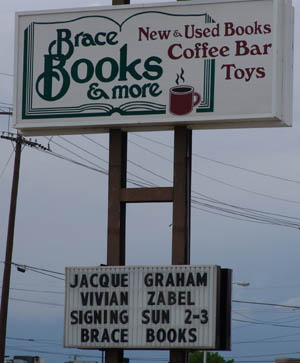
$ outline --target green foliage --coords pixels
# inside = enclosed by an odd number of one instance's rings
[[[207,363],[234,363],[234,360],[229,360],[227,361],[221,356],[216,352],[216,353],[207,352]],[[203,363],[203,352],[194,352],[189,354],[189,363]]]

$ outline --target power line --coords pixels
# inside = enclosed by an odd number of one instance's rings
[[[11,160],[13,155],[14,155],[14,151],[13,149],[6,163],[3,168],[1,173],[0,174],[0,179],[2,178],[8,165]]]
[[[278,176],[271,174],[266,173],[252,169],[246,168],[229,163],[222,162],[218,160],[210,158],[197,154],[193,154],[194,156],[219,164],[237,169],[252,173],[266,177],[272,178],[275,179],[282,181],[298,184],[300,184],[300,181],[298,180],[291,179]]]
[[[200,202],[192,198],[192,202],[201,206],[218,211],[217,213],[213,212],[210,213],[216,214],[220,214],[220,215],[236,219],[243,220],[252,221],[258,223],[268,224],[287,227],[292,228],[299,229],[299,223],[297,223],[286,220],[275,218],[263,214],[263,212],[255,213],[252,212],[251,209],[243,211],[244,210],[236,210],[228,208],[218,206],[207,203]],[[231,217],[223,213],[231,214],[237,216],[241,216],[239,217]],[[192,207],[194,208],[202,210],[202,208],[198,208],[194,206]],[[238,207],[232,207],[238,209]],[[245,217],[241,219],[240,217]],[[204,210],[207,211],[207,209]]]
[[[91,138],[86,135],[84,135],[82,134],[81,136],[86,139],[90,141],[104,149],[104,150],[109,151],[109,148],[105,146],[104,146],[98,142],[97,142]]]
[[[160,174],[157,173],[152,170],[149,169],[133,161],[128,159],[127,162],[141,169],[142,170],[147,172],[163,180],[169,182],[173,182],[170,179],[166,178]],[[103,146],[103,145],[98,142],[96,142],[90,138],[86,137],[88,140],[92,141],[99,146],[107,150],[109,149]],[[82,136],[84,136],[83,134]]]
[[[280,356],[284,356],[291,355],[300,354],[300,352],[285,352],[283,353],[278,353],[264,354],[254,355],[238,356],[233,358],[233,359],[248,358],[258,358],[263,357]]]
[[[58,143],[48,137],[45,138],[48,139],[52,143],[58,146],[64,150],[68,152],[82,160],[96,167],[100,170],[102,170],[103,173],[107,174],[107,171],[98,165],[92,162],[84,157],[73,151]]]
[[[274,307],[289,308],[287,309],[299,310],[300,306],[294,305],[289,305],[273,303],[261,302],[253,301],[233,300],[232,301],[233,303],[237,303],[255,305],[260,305]],[[34,271],[38,270],[41,271],[59,275],[63,276],[66,274],[52,270],[41,268],[23,264],[16,263],[12,262],[12,265],[14,265],[18,267],[22,267],[29,268]],[[21,289],[18,290],[27,291],[31,291],[29,290]],[[42,291],[45,292],[52,293],[50,292],[52,291]],[[0,261],[1,263],[5,263],[4,261]],[[32,291],[40,291],[38,290],[31,290]],[[57,292],[52,292],[53,293],[59,293]]]
[[[64,276],[64,273],[62,273],[45,269],[22,264],[11,262],[11,265],[16,266],[19,271],[23,272],[30,271],[43,275],[54,278],[59,280],[64,281],[65,279],[58,276],[56,275]],[[0,261],[1,263],[5,264],[5,261]]]
[[[60,159],[71,163],[75,165],[83,167],[90,170],[95,171],[104,175],[108,175],[108,171],[94,167],[88,165],[83,163],[60,154],[53,151],[40,150],[50,155],[56,157]],[[137,186],[141,186],[141,184],[133,180],[129,179],[128,178],[128,182],[132,183],[132,184]]]
[[[75,354],[69,353],[62,353],[50,351],[40,350],[32,349],[21,347],[9,346],[8,344],[7,348],[11,350],[14,350],[28,352],[33,352],[41,354],[45,354],[63,356],[70,356]],[[77,354],[76,352],[77,357],[82,357],[93,358],[100,359],[98,358],[100,357],[91,355],[85,354]]]
[[[192,170],[192,173],[200,176],[226,186],[245,192],[253,194],[259,196],[271,199],[276,200],[287,202],[289,203],[300,204],[300,201],[297,201],[289,199],[278,197],[264,193],[259,192],[255,191],[229,183],[219,179],[194,170]],[[132,143],[142,149],[158,157],[171,163],[173,161],[161,155],[150,150],[143,146],[139,145],[139,144],[132,141],[129,141]],[[165,145],[167,144],[159,143]],[[192,155],[196,155],[198,154],[194,154]]]
[[[226,166],[252,173],[266,177],[272,178],[287,182],[293,183],[300,184],[300,181],[298,180],[291,179],[282,177],[252,169],[246,168],[233,164],[224,162],[214,159],[203,156],[196,153],[193,153],[192,155],[202,159]],[[136,133],[131,133],[135,136],[149,141],[163,146],[168,148],[173,149],[173,147],[169,145],[150,138],[148,137],[143,136]]]
[[[279,217],[281,217],[295,220],[300,222],[300,218],[283,214],[276,213],[272,212],[264,211],[256,209],[246,207],[236,206],[238,205],[222,202],[214,198],[212,198],[208,197],[201,193],[193,191],[193,193],[202,196],[197,198],[205,201],[213,202],[217,204],[226,206],[231,207],[238,210],[244,211],[248,211],[264,215]],[[194,198],[196,198],[195,195]]]
[[[27,338],[8,337],[5,338],[8,340],[12,340],[28,342],[40,343],[44,343],[51,344],[60,345],[57,341],[45,339]]]
[[[60,154],[53,151],[43,151],[49,155],[56,157],[65,161],[67,161],[78,166],[80,166],[88,169],[94,171],[107,175],[107,173],[106,171],[99,168],[88,166],[90,165],[85,164]]]
[[[1,75],[10,76],[8,77],[13,77],[13,74],[3,73],[5,72],[0,72]]]
[[[251,221],[257,223],[269,224],[273,225],[282,226],[298,229],[300,225],[286,220],[271,218],[270,216],[266,217],[262,211],[258,211],[259,215],[257,215],[257,211],[247,209],[223,203],[225,205],[242,210],[243,212],[238,211],[234,211],[230,209],[217,207],[210,204],[202,204],[202,209],[198,207],[193,206],[193,208],[207,212],[217,215],[225,216],[231,218],[239,220],[247,221]],[[166,181],[171,182],[171,180],[148,169],[130,160],[127,161],[133,164],[142,169]],[[85,137],[85,138],[103,148],[106,150],[108,149],[100,143],[95,141],[89,137]],[[198,201],[193,200],[192,202],[197,204],[201,205]],[[213,212],[206,209],[209,208],[217,210]],[[230,216],[226,215],[229,213],[235,215],[235,217]],[[214,199],[210,200],[214,202],[222,203]],[[66,149],[66,148],[59,144],[62,148]],[[153,187],[156,184],[151,183]],[[73,143],[75,147],[78,145]],[[202,194],[192,191],[197,194]],[[83,147],[82,150],[86,151]],[[71,152],[68,148],[67,150]],[[272,215],[275,216],[275,214]]]
[[[293,316],[292,318],[284,316],[286,317],[282,318],[278,318],[274,320],[270,321],[267,321],[267,322],[260,319],[255,319],[250,317],[246,314],[245,314],[235,311],[234,313],[244,318],[249,319],[256,322],[269,323],[289,323],[293,322],[298,321],[300,320],[300,316],[296,317],[295,316],[295,312],[293,312]],[[298,311],[297,312],[298,314]]]
[[[265,322],[253,321],[238,319],[232,319],[232,321],[234,321],[239,322],[252,324],[257,325],[274,326],[274,327],[295,328],[300,329],[300,326],[287,325],[274,323]]]
[[[102,161],[108,165],[109,163],[107,160],[102,158],[95,154],[90,152],[84,148],[83,148],[76,144],[60,136],[62,139],[76,147],[94,157]],[[159,175],[146,168],[130,160],[128,160],[128,163],[130,163],[135,166],[141,169],[157,176]],[[146,180],[128,171],[127,172],[128,174],[138,178],[145,182],[149,185],[153,186],[153,183],[150,183]],[[96,142],[97,145],[107,149],[107,148],[100,144],[101,143]],[[88,140],[93,141],[91,138],[86,137]]]
[[[257,223],[269,224],[273,225],[282,226],[299,229],[299,224],[286,219],[300,220],[298,218],[280,215],[273,213],[259,211],[247,208],[244,208],[230,204],[221,202],[213,198],[208,197],[199,192],[193,191],[194,194],[197,194],[210,202],[208,203],[199,202],[199,198],[195,197],[193,199],[193,208],[206,212],[243,221],[251,221]],[[48,148],[43,147],[41,144],[24,139],[24,144],[27,145],[36,147],[37,144],[42,150],[50,154],[81,166],[84,166],[96,171],[101,172],[106,175],[109,173],[98,165],[85,158],[62,145],[48,138],[49,142],[52,142],[65,150],[82,159],[87,162],[97,167],[91,167],[87,165],[53,152]],[[166,181],[171,182],[171,180],[148,169],[134,162],[128,161],[140,168]],[[137,178],[143,181],[144,185],[149,186],[155,186],[157,185],[135,174],[132,174]],[[128,179],[129,182],[138,186],[142,186],[142,184],[133,180]],[[13,134],[9,133],[8,136],[3,136],[1,138],[14,139]],[[83,151],[87,152],[92,155],[96,156],[83,148],[79,147]],[[212,203],[226,206],[226,208],[213,205]],[[287,219],[273,218],[279,216],[286,218]],[[98,145],[104,147],[99,142],[94,142]],[[194,205],[195,204],[202,207],[200,208]],[[73,143],[71,143],[77,147],[79,146]]]
[[[148,149],[143,146],[139,146],[143,149],[163,159],[169,161],[167,162],[172,162],[171,160],[163,157],[159,154],[155,153]],[[169,182],[171,182],[169,179],[165,178],[160,175],[157,175],[157,173],[154,173],[155,176],[157,176]],[[282,225],[283,223],[285,226],[286,222],[287,221],[278,221],[277,219],[276,224]],[[97,142],[94,142],[98,145],[106,149],[103,145]],[[299,228],[299,225],[297,224],[293,224],[294,229],[295,228]],[[253,192],[253,193],[265,196],[268,196],[261,193],[259,193]],[[231,205],[229,206],[241,209],[243,209],[242,208]],[[282,198],[278,198],[271,196],[269,197],[274,198],[282,200]],[[252,208],[251,212],[258,212],[257,210],[253,210]],[[153,173],[153,172],[148,169],[146,169],[148,172]],[[298,219],[300,222],[300,219],[298,218],[291,217],[291,218]],[[135,145],[139,145],[138,144],[133,142]],[[205,174],[198,173],[198,174],[203,175]],[[141,166],[135,163],[133,163],[139,166]],[[196,173],[198,172],[196,171],[192,171]],[[299,203],[300,205],[300,201],[295,203]],[[247,211],[250,211],[250,209],[247,209]],[[274,217],[275,215],[276,214],[272,214]],[[283,215],[279,215],[282,217],[284,216]],[[130,161],[128,161],[132,163],[134,162]],[[247,191],[252,192],[252,191],[247,190]],[[132,141],[129,140],[129,142],[132,142]],[[288,200],[283,200],[286,201],[290,201]],[[290,218],[286,216],[285,216],[284,217]],[[205,176],[209,178],[211,177]],[[244,211],[246,210],[244,207]],[[268,214],[272,215],[270,214],[272,213],[268,213]],[[273,222],[275,222],[274,220],[273,218]],[[192,191],[195,193],[197,192]],[[264,214],[266,213],[264,212],[263,212]]]
[[[79,145],[74,143],[62,136],[57,136],[66,142],[79,149],[83,151],[91,156],[92,156],[103,162],[107,165],[109,164],[107,160],[100,157],[100,156],[90,152],[84,148],[80,146]]]
[[[59,272],[43,268],[36,267],[28,265],[21,264],[12,262],[12,265],[14,265],[18,267],[23,267],[27,269],[35,270],[39,271],[46,272],[58,275],[64,276],[66,274]]]
[[[207,175],[203,173],[197,172],[199,171],[194,170],[193,173],[213,181],[227,186],[241,191],[253,194],[259,196],[271,199],[276,200],[287,202],[289,203],[300,204],[300,201],[297,201],[289,199],[278,197],[268,194],[254,191],[249,189],[232,184],[224,181]]]
[[[101,169],[103,174],[108,175],[108,171],[97,164],[94,163],[84,157],[60,144],[52,140],[51,141],[51,142],[58,146],[66,151],[67,151],[73,155],[98,168],[99,168],[100,171]],[[107,161],[92,153],[72,142],[66,139],[61,137],[63,139],[74,146],[87,153],[108,164],[108,161]],[[147,180],[133,173],[129,172],[126,172],[130,175],[140,180],[147,186],[153,186],[153,184],[148,182]],[[141,184],[137,184],[137,182],[131,179],[128,179],[129,182],[135,185],[137,185],[141,186]],[[47,136],[46,139],[50,140]]]
[[[16,288],[10,287],[10,290],[17,291],[26,292],[41,293],[54,294],[58,294],[63,295],[66,293],[58,291],[44,290],[29,289],[21,288]]]
[[[65,307],[63,306],[65,305],[56,303],[48,302],[38,301],[26,299],[13,298],[9,298],[9,300],[18,301],[18,302],[33,303],[43,305],[55,306],[60,307]]]
[[[293,309],[297,310],[300,309],[300,306],[292,305],[288,305],[272,303],[259,302],[247,301],[236,300],[232,300],[232,302],[237,303],[247,304],[258,305],[262,305],[275,307],[279,307]]]
[[[42,272],[41,271],[29,268],[27,268],[27,270],[43,275],[57,279],[63,281],[66,279],[62,278],[61,278],[48,273]]]
[[[284,335],[269,337],[265,338],[261,338],[257,340],[240,341],[234,342],[232,343],[235,344],[239,344],[262,343],[266,343],[270,342],[270,343],[275,339],[280,339],[289,337],[293,337],[298,336],[300,335],[299,333],[297,333],[293,334]],[[297,341],[299,341],[298,339]]]

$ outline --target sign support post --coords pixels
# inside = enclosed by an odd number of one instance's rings
[[[110,133],[110,148],[109,155],[110,159],[109,164],[109,194],[108,231],[107,254],[107,265],[125,265],[125,236],[126,214],[126,204],[120,202],[120,191],[122,187],[126,187],[127,152],[127,133],[123,133],[119,130],[112,130]],[[106,350],[106,361],[112,363],[122,363],[123,359],[123,350]],[[129,4],[131,0],[112,0],[112,5],[120,5]],[[121,223],[116,224],[113,222],[117,220]]]
[[[155,202],[173,202],[172,258],[172,265],[185,265],[190,263],[190,216],[191,194],[191,163],[192,131],[185,126],[176,126],[174,132],[174,174],[173,187],[143,188],[126,188],[127,150],[127,132],[123,132],[119,129],[110,130],[109,161],[108,230],[107,253],[107,265],[112,266],[125,265],[125,255],[126,245],[125,241],[126,219],[126,203]],[[122,363],[123,359],[123,351],[119,349],[106,350],[106,363]],[[180,349],[170,351],[170,363],[183,363],[187,362],[187,351]]]
[[[127,133],[120,130],[111,130],[110,133],[109,158],[109,165],[108,208],[108,230],[107,253],[107,265],[112,266],[125,265],[125,238],[126,216],[126,203],[121,202],[121,189],[126,187],[127,152]],[[106,363],[122,363],[123,359],[123,350],[115,349],[106,351]]]
[[[173,206],[173,220],[172,243],[172,265],[185,265],[190,264],[190,216],[191,194],[192,144],[192,131],[185,127],[180,126],[175,128],[174,135],[174,155]],[[170,350],[170,363],[184,363],[188,362],[188,355],[186,350]]]

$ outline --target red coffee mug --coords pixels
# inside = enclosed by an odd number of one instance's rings
[[[199,93],[195,92],[193,86],[183,85],[181,86],[177,86],[170,88],[169,95],[169,109],[171,113],[178,115],[182,115],[190,113],[195,105],[199,103],[201,98]]]

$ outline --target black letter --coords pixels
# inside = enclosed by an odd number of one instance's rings
[[[78,323],[77,312],[76,310],[73,310],[70,314],[72,320],[71,321],[71,325],[77,324]]]
[[[154,330],[152,329],[146,329],[146,342],[148,343],[152,343],[154,340]]]
[[[147,304],[148,305],[155,305],[154,298],[155,294],[156,293],[152,291],[148,291],[147,293],[149,297]]]
[[[143,310],[142,315],[143,319],[142,320],[142,324],[148,324],[150,320],[149,315],[147,315],[151,312],[148,310]]]
[[[73,286],[71,283],[70,286],[71,288],[75,288],[77,286],[78,282],[78,274],[75,274],[74,277],[74,281]]]
[[[87,342],[89,339],[89,331],[88,329],[82,328],[81,331],[81,342]]]

